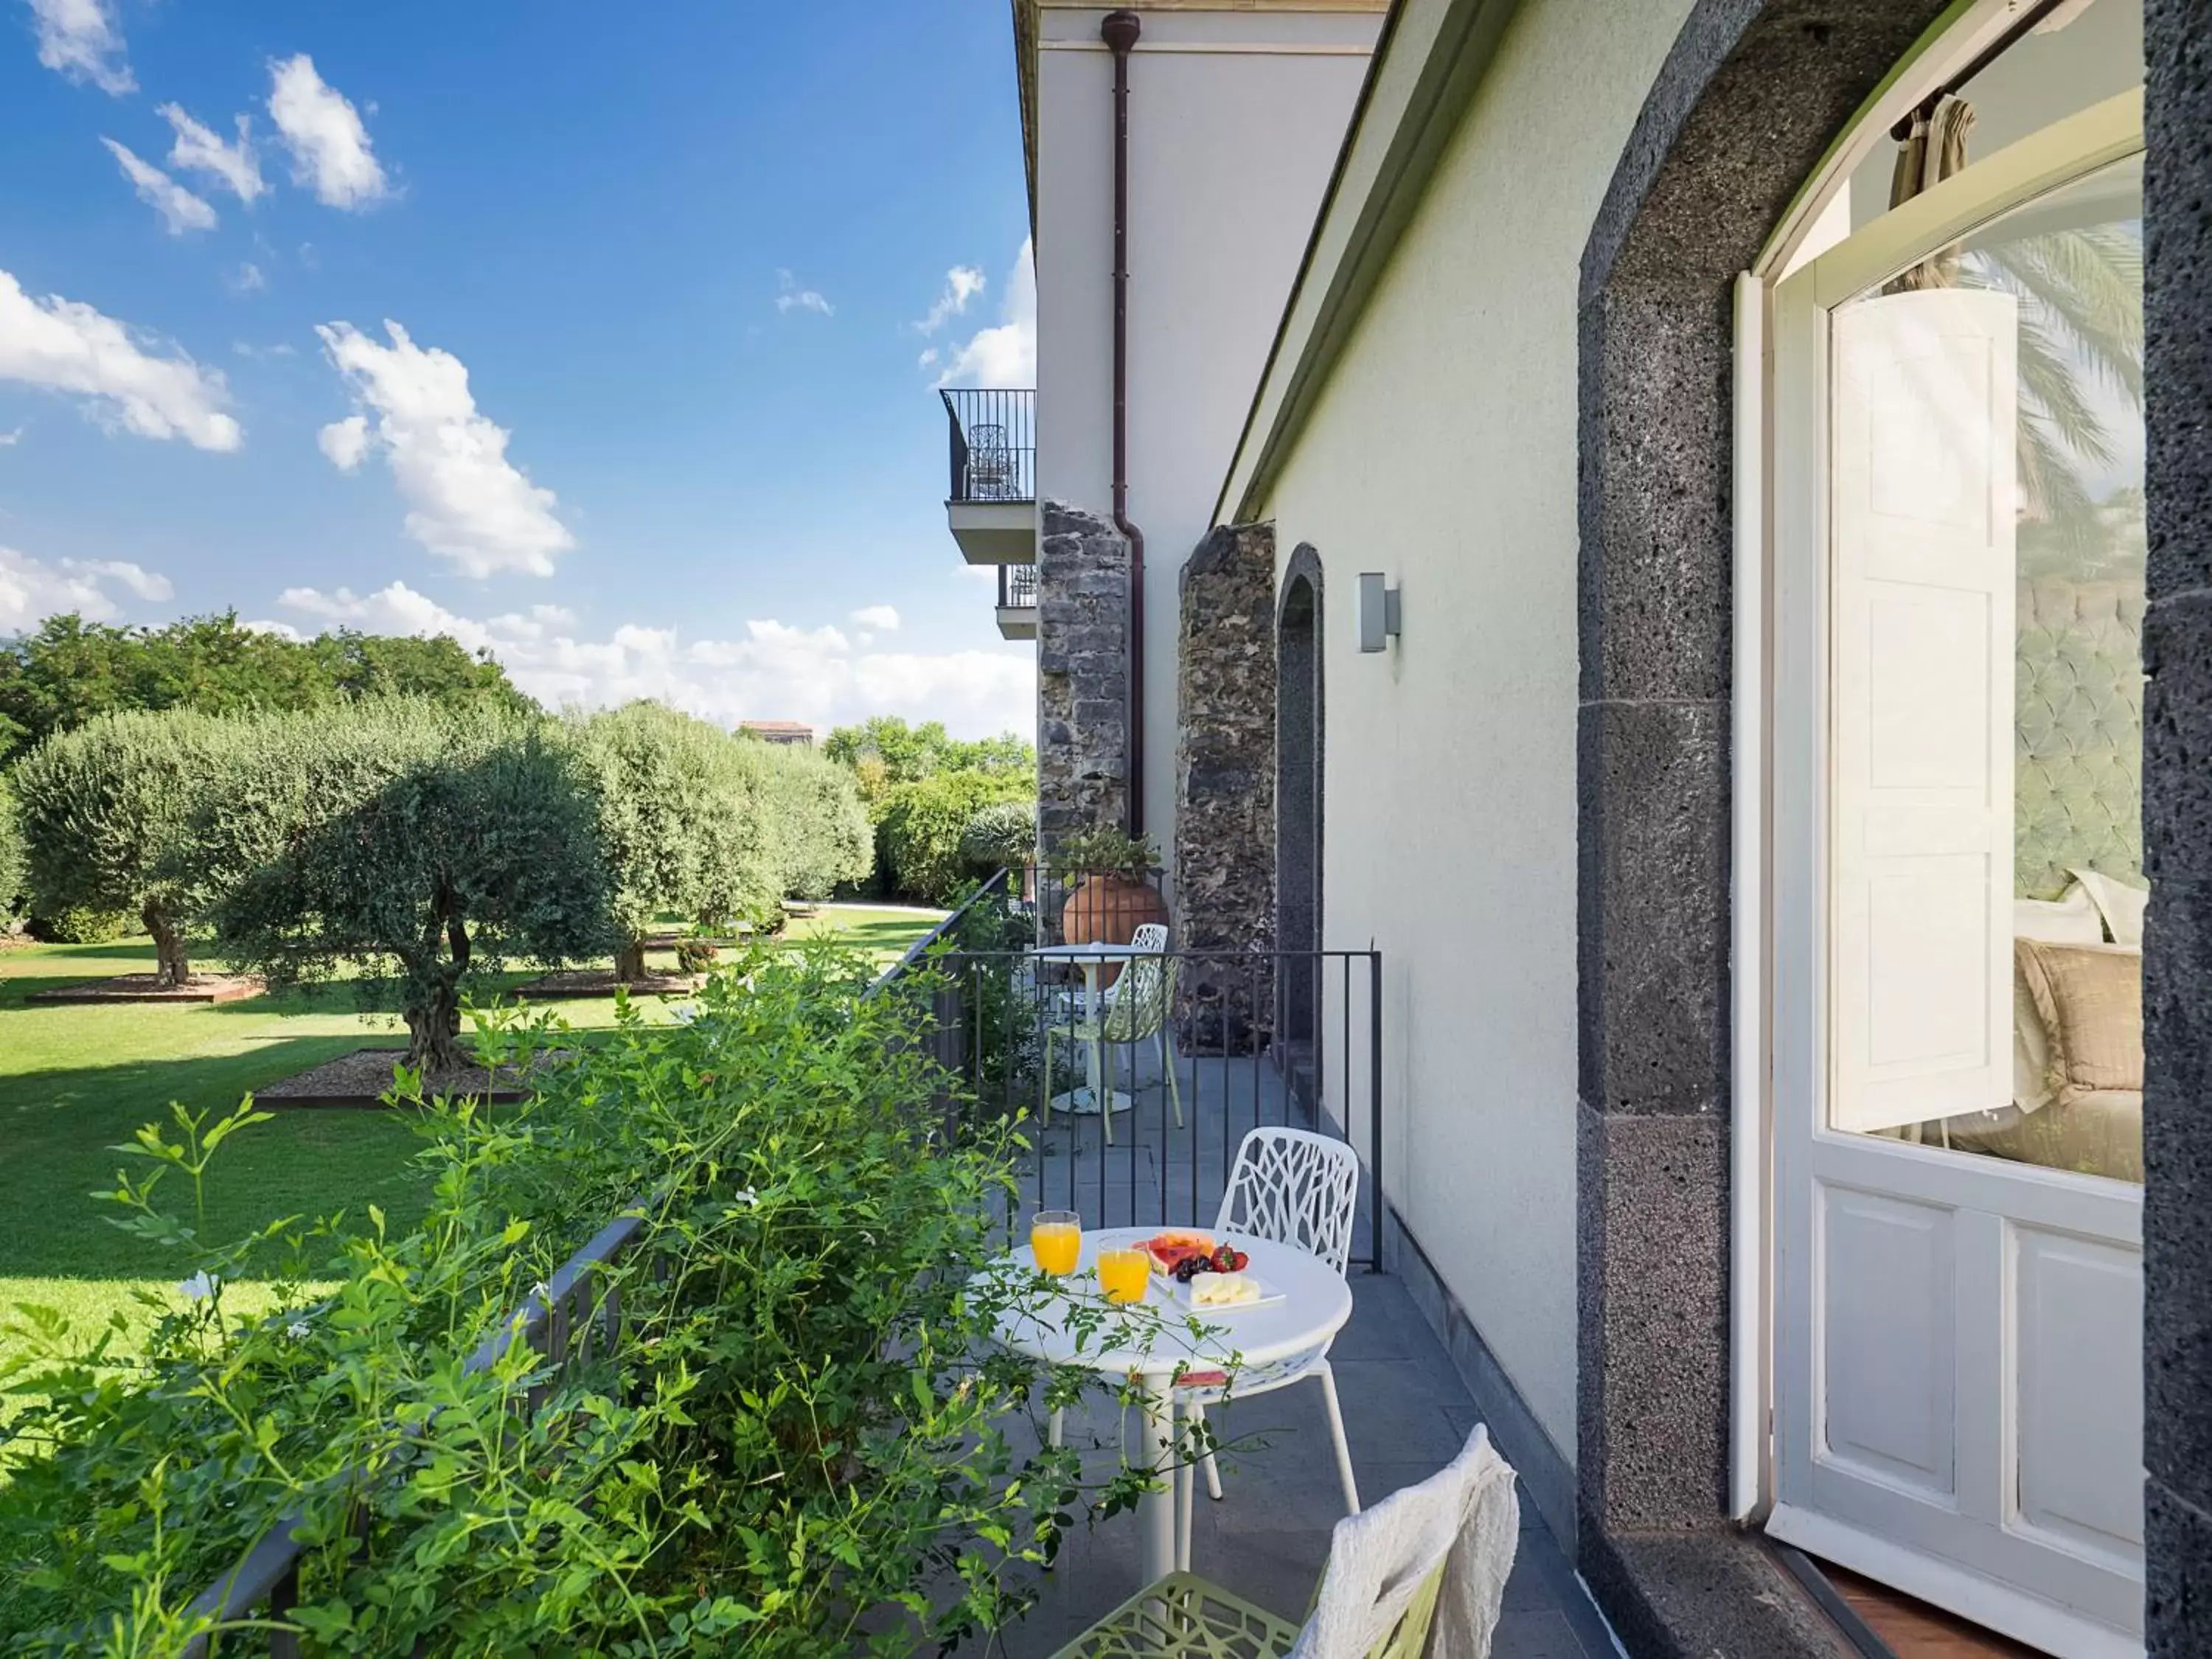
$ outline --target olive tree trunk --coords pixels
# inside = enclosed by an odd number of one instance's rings
[[[618,981],[624,984],[635,983],[647,975],[644,943],[641,938],[633,936],[618,945],[615,957],[615,975]]]
[[[163,987],[180,986],[190,982],[191,975],[186,938],[165,905],[157,901],[149,901],[142,908],[141,921],[154,940],[157,958],[157,982]]]
[[[469,963],[471,950],[464,919],[448,915],[442,927],[451,959],[441,961],[434,971],[411,981],[404,1016],[410,1038],[404,1064],[428,1073],[449,1073],[473,1064],[473,1058],[462,1046],[459,987]]]

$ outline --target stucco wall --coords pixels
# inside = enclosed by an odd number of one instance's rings
[[[1164,849],[1171,845],[1174,793],[1176,655],[1179,568],[1211,526],[1212,508],[1337,152],[1382,19],[1376,13],[1146,12],[1130,72],[1129,513],[1146,540],[1146,828]],[[1110,507],[1112,60],[1097,42],[1104,9],[1046,11],[1038,64],[1038,493],[1097,512]]]
[[[1279,555],[1311,542],[1327,570],[1325,935],[1332,945],[1376,939],[1386,957],[1386,1182],[1396,1207],[1565,1459],[1576,1447],[1577,266],[1636,112],[1689,9],[1686,0],[1623,7],[1593,0],[1522,7],[1507,33],[1370,306],[1268,496]],[[1353,576],[1378,568],[1403,587],[1403,636],[1382,655],[1358,653]]]

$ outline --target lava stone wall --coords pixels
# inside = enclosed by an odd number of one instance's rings
[[[1261,524],[1220,527],[1210,532],[1183,566],[1180,580],[1174,865],[1178,948],[1196,951],[1264,951],[1272,948],[1274,914],[1276,698],[1273,526]],[[1256,1007],[1272,1007],[1272,989],[1263,986]]]
[[[1037,592],[1039,831],[1042,856],[1048,860],[1066,835],[1094,827],[1126,827],[1128,802],[1129,544],[1108,519],[1054,501],[1044,503]]]

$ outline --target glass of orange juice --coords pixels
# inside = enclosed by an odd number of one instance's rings
[[[1067,1211],[1038,1211],[1033,1217],[1029,1237],[1037,1268],[1048,1274],[1062,1277],[1073,1272],[1078,1263],[1082,1239],[1079,1214]]]
[[[1129,1304],[1141,1300],[1146,1293],[1151,1276],[1151,1259],[1147,1252],[1139,1248],[1115,1248],[1099,1250],[1097,1260],[1097,1272],[1102,1291],[1109,1303]]]

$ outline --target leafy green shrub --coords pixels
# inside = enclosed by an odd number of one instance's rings
[[[24,888],[26,853],[18,812],[4,773],[0,775],[0,925],[14,916]]]
[[[889,788],[879,830],[885,865],[893,890],[924,902],[947,901],[970,872],[962,854],[962,836],[979,810],[994,803],[1022,800],[1034,796],[1033,781],[1018,775],[951,771]]]
[[[108,714],[48,738],[17,763],[12,774],[28,856],[27,875],[34,913],[58,922],[71,913],[135,913],[154,940],[161,983],[184,983],[191,976],[185,930],[190,911],[184,872],[191,823],[239,736],[240,723],[181,709]]]
[[[1036,801],[1008,799],[981,807],[969,819],[962,834],[959,850],[963,860],[971,872],[986,876],[1000,868],[1018,872],[1035,860],[1037,845]]]
[[[51,1314],[26,1310],[9,1334],[27,1355],[0,1376],[29,1398],[11,1431],[25,1455],[0,1492],[0,1578],[18,1585],[24,1644],[40,1653],[171,1654],[208,1628],[182,1610],[288,1511],[307,1545],[294,1623],[317,1652],[760,1656],[927,1652],[1006,1623],[1019,1610],[1001,1570],[1047,1556],[1077,1492],[1075,1453],[1053,1449],[1018,1468],[1001,1425],[1030,1404],[1036,1370],[986,1340],[999,1315],[1041,1294],[1034,1276],[980,1289],[970,1279],[1004,1243],[991,1218],[1013,1201],[1011,1129],[981,1124],[948,1136],[934,1104],[947,1079],[923,1056],[922,995],[859,999],[867,963],[828,951],[753,953],[710,983],[690,1024],[648,1028],[635,1018],[542,1077],[539,1099],[496,1114],[439,1102],[423,1108],[436,1198],[418,1231],[392,1236],[381,1219],[264,1230],[288,1255],[273,1314],[246,1319],[226,1312],[223,1290],[247,1247],[206,1253],[157,1206],[154,1177],[123,1178],[113,1196],[131,1229],[177,1244],[193,1274],[129,1369]],[[640,1219],[633,1243],[605,1275],[623,1325],[556,1376],[517,1341],[481,1371],[460,1364],[575,1247],[628,1206]],[[198,1194],[210,1151],[258,1115],[141,1133],[143,1159]],[[488,1033],[486,1047],[519,1061],[574,1040],[545,1024]],[[1095,1340],[1121,1340],[1157,1315],[1078,1304]],[[1106,1512],[1128,1503],[1144,1476],[1123,1474],[1097,1496]],[[1044,1404],[1073,1401],[1080,1376],[1048,1377]]]
[[[411,700],[367,700],[346,708],[256,720],[206,796],[188,841],[222,955],[280,987],[330,980],[349,968],[365,1000],[397,992],[410,1035],[407,1064],[441,1071],[465,1063],[459,1039],[461,1002],[480,978],[516,956],[552,964],[605,954],[612,945],[608,864],[599,838],[595,797],[573,752],[546,722],[482,705],[447,708]]]
[[[27,917],[27,928],[33,938],[45,943],[88,945],[111,943],[129,935],[137,919],[125,913],[71,907],[52,915],[33,911]]]

